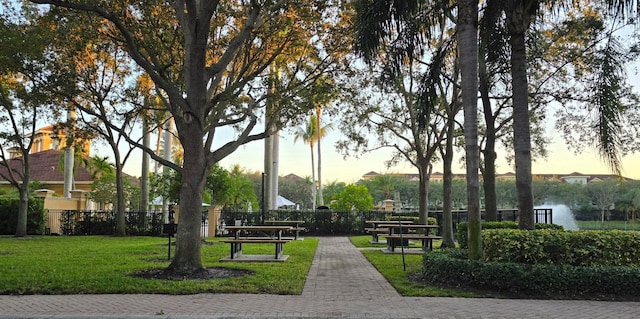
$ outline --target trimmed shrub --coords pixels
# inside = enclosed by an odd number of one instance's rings
[[[640,268],[632,266],[628,267],[616,266],[579,266],[548,264],[527,264],[507,262],[491,262],[473,261],[466,259],[466,251],[461,249],[441,249],[424,254],[423,266],[421,274],[422,280],[431,284],[444,284],[450,286],[478,288],[503,293],[529,294],[544,297],[553,297],[560,296],[579,298],[583,296],[613,296],[620,297],[637,295],[637,289],[640,285]]]
[[[489,222],[485,221],[481,223],[481,230],[492,229],[518,229],[518,223],[509,221],[493,222]],[[456,227],[457,231],[458,242],[461,248],[468,249],[468,222],[459,222]],[[535,225],[536,229],[551,229],[560,230],[564,229],[561,225],[553,224],[548,224],[536,223]]]
[[[17,198],[0,198],[0,235],[15,235],[17,223],[19,199]],[[27,216],[27,234],[32,234],[39,235],[43,234],[46,223],[46,212],[44,208],[44,204],[42,198],[30,198]]]
[[[485,261],[504,262],[511,262],[533,264],[562,264],[578,266],[640,266],[640,232],[620,231],[575,231],[537,230],[489,229],[482,232]]]

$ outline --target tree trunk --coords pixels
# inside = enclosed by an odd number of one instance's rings
[[[147,152],[143,152],[142,157],[141,169],[140,188],[140,204],[139,209],[146,214],[146,212],[149,208],[149,180],[150,160],[150,156]],[[145,117],[143,120],[143,146],[146,148],[150,148],[150,138],[149,125],[148,121]],[[145,218],[146,221],[146,215]]]
[[[483,180],[485,216],[485,220],[490,221],[497,221],[498,219],[496,184],[496,173],[495,164],[496,160],[495,145],[495,141],[491,142],[487,141],[484,152],[484,161]]]
[[[193,273],[203,268],[201,258],[201,218],[202,202],[207,173],[204,150],[200,139],[193,138],[181,139],[184,149],[184,164],[182,172],[182,184],[180,190],[180,205],[176,246],[176,251],[174,259],[168,268],[178,273]],[[202,130],[195,125],[187,125],[180,126],[181,136],[202,136]]]
[[[478,51],[478,37],[477,32],[478,14],[477,1],[461,0],[458,4],[458,47],[461,64],[461,78],[462,98],[464,113],[464,132],[466,165],[468,215],[468,233],[469,245],[468,252],[470,260],[479,260],[482,256],[481,228],[479,199],[479,179],[478,175],[479,161],[477,117]]]
[[[272,154],[271,158],[273,163],[272,167],[271,176],[271,193],[270,193],[273,209],[278,209],[277,198],[278,198],[279,190],[278,178],[279,174],[279,151],[280,131],[277,131],[271,136],[272,140]]]
[[[265,142],[265,172],[267,173],[266,196],[266,200],[265,207],[269,210],[277,209],[278,182],[279,138],[279,132],[275,125],[276,119],[279,115],[277,104],[275,101],[276,89],[276,83],[279,76],[273,64],[270,65],[270,72],[271,86],[269,89],[271,96],[267,98],[267,110],[265,114],[266,118],[266,129],[268,133],[268,136]]]
[[[168,161],[171,161],[172,153],[173,136],[172,132],[173,132],[172,118],[168,118],[165,125],[164,134],[163,158]],[[168,210],[169,209],[168,204],[168,198],[163,197],[163,220],[168,223],[169,219]],[[171,168],[164,166],[163,169],[163,173],[168,173]]]
[[[23,177],[23,182],[20,186],[19,193],[18,216],[17,221],[15,237],[25,237],[27,234],[28,208],[29,200],[29,176],[28,172],[29,168],[27,162],[23,162],[25,168],[25,172],[26,176]]]
[[[311,141],[310,145],[311,153],[312,179],[312,181],[311,190],[312,194],[313,206],[312,208],[315,209],[317,206],[317,193],[315,175],[314,151],[314,145]]]
[[[119,157],[116,153],[116,192],[117,196],[116,215],[116,236],[126,236],[126,225],[125,212],[126,208],[124,191],[123,170],[123,165],[119,162]]]
[[[160,154],[160,150],[162,146],[162,142],[163,130],[162,126],[158,126],[157,131],[158,129],[158,133],[156,141],[156,151],[158,156],[162,156],[162,154]],[[154,168],[154,173],[159,173],[160,169],[160,163],[157,161],[155,161]]]
[[[273,167],[273,141],[272,137],[269,132],[269,136],[264,139],[264,171],[266,175],[264,189],[265,193],[263,206],[266,211],[274,209],[271,195],[273,187],[272,181]],[[271,124],[266,124],[269,126]]]
[[[64,185],[63,194],[64,198],[71,198],[71,193],[73,182],[74,174],[74,154],[73,145],[66,145],[64,152]],[[72,138],[67,137],[67,143],[71,143]]]
[[[71,198],[71,193],[70,193],[73,188],[74,170],[74,137],[72,133],[75,127],[76,114],[74,110],[69,109],[67,112],[67,117],[66,138],[64,154],[64,185],[63,194],[64,198]]]
[[[274,171],[276,163],[274,158],[275,130],[274,126],[275,110],[275,105],[274,101],[275,89],[274,70],[273,65],[271,65],[270,72],[272,81],[269,90],[271,96],[267,98],[267,105],[265,113],[265,127],[266,137],[264,143],[264,171],[266,176],[264,188],[265,192],[263,207],[263,209],[268,211],[275,209],[277,205],[274,199],[273,192],[274,194]]]
[[[210,150],[203,147],[205,113],[207,102],[207,83],[204,76],[206,70],[208,30],[208,19],[200,20],[201,16],[196,11],[185,28],[185,63],[184,70],[186,101],[179,97],[172,103],[182,103],[171,107],[191,111],[175,117],[175,122],[184,151],[184,160],[182,168],[182,183],[180,189],[180,209],[179,214],[175,257],[168,269],[173,272],[191,274],[203,269],[201,257],[201,227],[203,195],[207,177],[210,169],[215,163],[214,157],[207,160],[206,155]]]
[[[453,206],[452,195],[452,185],[453,175],[452,170],[453,154],[454,124],[455,126],[454,114],[450,114],[447,120],[447,127],[446,148],[444,154],[442,154],[444,167],[443,170],[443,212],[441,230],[442,228],[442,243],[441,247],[451,248],[455,248],[455,243],[453,229],[452,206]]]
[[[319,205],[324,205],[324,201],[322,189],[321,166],[321,113],[321,109],[322,108],[318,107],[316,108],[317,112],[317,139],[318,161],[318,191]]]
[[[513,93],[513,116],[516,177],[516,184],[518,200],[519,228],[533,230],[535,226],[533,206],[533,198],[531,168],[531,150],[530,123],[528,105],[528,84],[526,66],[526,56],[525,33],[529,25],[529,17],[521,2],[513,10],[507,10],[507,18],[510,37],[512,85]]]
[[[496,154],[495,150],[496,136],[495,120],[489,96],[489,79],[486,71],[485,54],[484,49],[479,56],[479,85],[481,98],[483,106],[483,111],[486,128],[485,137],[486,141],[483,153],[484,157],[484,169],[482,170],[484,194],[485,220],[490,221],[497,221],[497,198],[495,186],[496,186],[496,168],[495,170]]]
[[[429,160],[423,160],[419,162],[419,169],[418,167],[419,175],[419,212],[418,212],[420,224],[428,224],[428,201],[429,181],[431,172]]]

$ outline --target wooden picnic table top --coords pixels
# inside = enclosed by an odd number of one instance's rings
[[[414,222],[410,220],[390,221],[392,220],[368,220],[370,221],[365,221],[365,223],[370,224],[375,224],[373,225],[380,224],[387,224],[394,223],[399,224],[397,223],[406,224],[413,224]]]
[[[292,230],[293,228],[294,227],[290,226],[268,225],[255,225],[251,226],[227,226],[224,228],[230,231],[239,231],[243,230],[250,231],[281,231]]]
[[[395,224],[392,223],[388,224],[382,224],[378,226],[381,228],[400,228],[417,229],[436,228],[440,227],[438,225],[434,225],[430,224],[429,225],[423,224]]]
[[[442,237],[440,236],[431,235],[427,234],[415,234],[411,233],[409,234],[386,234],[380,235],[380,237],[389,238],[396,238],[415,239],[442,239]]]
[[[294,225],[303,224],[306,222],[303,220],[268,220],[263,222],[266,224],[271,224],[290,225]]]

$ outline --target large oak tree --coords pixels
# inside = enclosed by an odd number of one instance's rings
[[[29,156],[35,139],[35,133],[39,127],[52,112],[39,112],[39,108],[45,104],[46,98],[40,93],[40,89],[37,84],[39,79],[43,74],[43,66],[45,47],[43,43],[48,33],[46,29],[42,29],[38,26],[25,23],[26,18],[19,18],[13,8],[6,8],[0,14],[0,74],[0,141],[3,145],[0,149],[0,176],[19,192],[18,214],[15,237],[23,237],[27,235],[27,217],[30,193],[29,185],[31,181]]]
[[[160,158],[133,138],[127,141],[143,149],[155,159],[181,173],[180,208],[176,254],[168,270],[180,273],[193,273],[202,269],[200,249],[200,214],[206,178],[213,165],[246,143],[264,138],[266,134],[259,124],[267,99],[276,98],[280,107],[275,123],[281,127],[286,120],[299,118],[307,105],[294,99],[312,86],[318,77],[335,66],[332,56],[325,53],[343,47],[326,36],[339,33],[332,30],[339,20],[331,3],[311,0],[289,1],[260,1],[256,0],[212,1],[83,1],[33,0],[39,4],[48,4],[75,12],[83,12],[93,18],[93,23],[86,26],[95,29],[125,49],[137,67],[147,73],[166,101],[165,106],[174,118],[178,136],[184,150],[184,160],[182,165]],[[274,81],[268,75],[268,68],[282,56],[288,56],[287,63],[278,62],[279,69],[286,68],[286,77],[275,83],[276,91],[267,90]]]

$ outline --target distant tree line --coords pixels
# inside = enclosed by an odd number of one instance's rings
[[[534,205],[539,206],[558,204],[569,206],[578,219],[597,220],[617,219],[634,220],[640,215],[640,181],[627,181],[612,179],[591,182],[585,185],[568,183],[555,180],[539,180],[533,179]],[[389,174],[383,174],[367,180],[363,180],[351,185],[336,181],[329,182],[323,188],[324,202],[333,209],[350,209],[353,204],[359,209],[372,209],[374,205],[381,205],[384,200],[399,200],[403,210],[417,210],[419,181]],[[253,210],[259,210],[262,187],[261,173],[243,170],[237,164],[230,172],[216,165],[212,171],[211,180],[216,178],[221,179],[216,183],[210,183],[212,187],[209,192],[205,192],[205,199],[210,200],[213,195],[215,204],[229,210],[246,210],[250,202]],[[313,209],[312,186],[310,178],[280,177],[279,182],[280,195],[296,203],[298,209]],[[496,180],[497,205],[498,209],[511,209],[517,207],[517,193],[515,180]],[[455,178],[452,182],[452,193],[453,209],[465,210],[467,206],[467,197],[466,180]],[[429,195],[429,210],[441,210],[443,203],[443,181],[433,180]],[[176,201],[178,187],[180,179],[169,177],[170,185],[163,186],[162,182],[155,183],[154,194],[162,194],[162,186],[173,191],[165,195]],[[360,200],[368,196],[372,197],[363,204]],[[484,194],[481,190],[481,203],[484,204]],[[346,203],[349,196],[354,197]],[[343,203],[337,203],[342,198]]]
[[[538,206],[560,204],[568,206],[578,219],[595,220],[619,219],[634,220],[638,217],[640,210],[640,181],[631,181],[612,178],[604,180],[591,182],[585,185],[581,184],[568,183],[556,180],[533,180],[533,189],[534,205]],[[418,182],[403,177],[388,175],[381,175],[362,182],[368,188],[376,203],[388,199],[394,199],[394,194],[398,195],[402,206],[408,209],[414,209],[418,199]],[[495,187],[497,195],[497,208],[502,209],[513,208],[517,207],[517,196],[515,180],[497,180]],[[467,192],[465,179],[453,179],[452,184],[452,193],[453,209],[467,209]],[[432,185],[429,195],[429,209],[442,210],[443,198],[443,181],[431,181]],[[484,204],[484,194],[481,187],[481,203]]]

